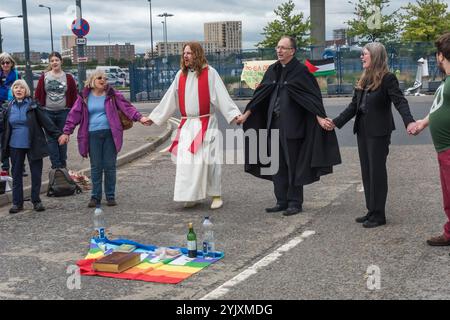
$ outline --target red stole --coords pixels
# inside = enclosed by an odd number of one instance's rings
[[[196,136],[191,144],[189,151],[194,154],[198,151],[203,142],[207,129],[208,129],[210,109],[210,97],[208,81],[208,67],[205,67],[198,78],[199,113],[201,124],[201,131]],[[185,91],[187,76],[183,73],[181,73],[178,86],[179,106],[182,117],[179,127],[178,126],[177,134],[169,150],[171,152],[175,155],[177,154],[177,150],[181,129],[186,121],[185,96]]]

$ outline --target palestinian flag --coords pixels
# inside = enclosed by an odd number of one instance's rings
[[[310,60],[306,59],[305,64],[311,73],[316,77],[323,76],[335,75],[336,73],[334,62],[334,58],[327,58],[329,59],[317,60]]]

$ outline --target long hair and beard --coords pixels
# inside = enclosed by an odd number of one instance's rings
[[[193,56],[193,65],[191,66],[186,66],[184,60],[183,54],[181,56],[180,63],[180,67],[183,73],[183,74],[187,75],[189,69],[193,69],[196,73],[197,77],[200,75],[203,69],[208,63],[203,49],[201,45],[197,42],[188,42],[183,45],[183,52],[187,45],[188,46],[189,46],[192,52]]]
[[[381,84],[383,78],[389,71],[388,67],[388,63],[387,52],[385,48],[381,43],[377,42],[373,42],[365,45],[363,49],[367,49],[369,51],[371,58],[371,63],[369,67],[364,70],[357,84],[356,89],[367,89],[371,91],[376,90]]]

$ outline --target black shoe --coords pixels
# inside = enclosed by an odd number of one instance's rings
[[[368,221],[371,215],[372,214],[368,213],[364,216],[358,217],[354,220],[358,223],[365,223],[363,222]]]
[[[276,204],[274,207],[268,208],[265,209],[266,212],[270,213],[274,212],[278,212],[283,211],[287,209],[287,205],[282,205]]]
[[[88,207],[91,208],[95,208],[97,206],[98,202],[98,200],[94,198],[91,198],[88,204]]]
[[[386,223],[385,219],[384,221],[374,221],[368,220],[364,222],[363,225],[364,228],[372,228],[384,225],[386,224]]]
[[[14,205],[10,208],[9,212],[10,214],[14,214],[19,212],[22,211],[23,211],[23,206]]]
[[[302,212],[302,208],[301,206],[299,207],[290,207],[286,209],[286,211],[282,214],[285,216],[289,216],[297,214],[301,212]]]
[[[46,210],[42,203],[43,202],[36,202],[38,203],[34,203],[33,207],[35,211],[39,212],[44,211]]]
[[[107,199],[107,206],[116,206],[117,204],[117,203],[114,198],[110,199]]]

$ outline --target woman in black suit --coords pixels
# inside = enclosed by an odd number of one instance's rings
[[[386,48],[380,43],[374,42],[366,45],[363,49],[361,56],[364,70],[356,86],[352,100],[348,107],[337,117],[333,120],[329,119],[329,129],[336,127],[341,128],[351,119],[356,116],[353,132],[357,134],[357,140],[366,204],[368,211],[366,215],[356,218],[356,222],[363,223],[363,227],[372,228],[386,224],[385,209],[388,187],[386,164],[389,148],[391,133],[395,128],[391,106],[392,102],[402,118],[408,133],[414,126],[414,120],[410,112],[408,103],[399,87],[398,81],[395,75],[388,70]]]

